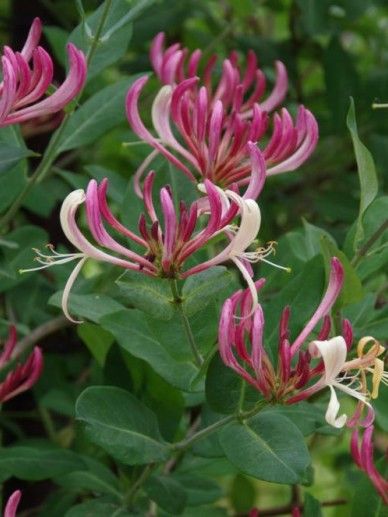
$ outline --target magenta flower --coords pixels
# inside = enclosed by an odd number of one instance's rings
[[[328,288],[319,306],[309,321],[294,342],[290,344],[288,325],[290,314],[290,308],[286,307],[283,312],[279,326],[278,360],[275,368],[265,348],[263,341],[265,320],[263,311],[259,303],[252,313],[251,298],[248,291],[239,291],[224,302],[219,325],[219,350],[223,362],[241,376],[250,384],[260,391],[267,400],[285,400],[290,399],[290,394],[306,385],[313,375],[322,375],[323,366],[322,362],[316,369],[311,369],[310,364],[311,357],[309,352],[300,350],[302,345],[321,319],[323,319],[323,324],[317,340],[326,340],[330,332],[330,321],[328,317],[329,312],[339,294],[343,281],[343,269],[338,259],[334,258],[331,264],[331,273]],[[266,281],[262,279],[255,283],[258,290]],[[300,396],[295,402],[308,397]],[[297,356],[296,363],[291,360]],[[347,332],[349,339],[349,330],[346,326]],[[246,340],[250,346],[246,346]]]
[[[373,446],[372,439],[374,428],[372,424],[364,430],[364,433],[360,441],[360,432],[358,428],[354,429],[351,439],[351,452],[354,460],[357,466],[366,473],[369,478],[384,502],[386,504],[388,504],[388,480],[384,479],[383,477],[377,469],[374,463],[373,456]]]
[[[43,358],[41,349],[36,346],[24,364],[17,364],[15,368],[9,372],[5,378],[0,384],[0,404],[31,388],[36,382],[40,376],[43,368]],[[9,332],[9,336],[0,354],[0,371],[12,359],[12,355],[15,349],[17,341],[16,331],[15,327],[11,326]]]
[[[209,101],[213,106],[218,100],[222,101],[225,110],[234,109],[238,98],[240,114],[244,117],[249,117],[256,102],[263,111],[270,112],[280,105],[286,95],[288,87],[287,70],[281,61],[275,61],[276,79],[274,87],[268,98],[262,99],[266,88],[266,77],[258,65],[255,53],[251,49],[247,55],[246,73],[242,74],[239,66],[237,52],[232,52],[228,59],[223,60],[221,76],[215,88],[211,85],[213,72],[218,57],[214,55],[204,64],[203,83],[206,89]],[[197,76],[202,53],[200,49],[196,49],[190,56],[188,48],[182,48],[180,44],[174,44],[166,49],[164,48],[165,34],[161,31],[153,40],[150,51],[150,60],[157,76],[163,84],[173,86],[187,79],[191,79]]]
[[[135,175],[137,194],[140,194],[139,182],[144,171],[155,156],[160,153],[193,182],[201,182],[206,178],[222,188],[228,188],[232,185],[245,186],[249,183],[251,170],[249,142],[260,142],[267,133],[269,119],[267,113],[258,104],[254,104],[248,116],[241,112],[242,96],[235,96],[232,106],[225,105],[220,98],[213,103],[205,86],[198,87],[196,77],[184,80],[174,87],[167,85],[161,88],[152,105],[152,121],[156,135],[155,137],[144,125],[139,114],[138,105],[139,97],[148,79],[141,76],[129,89],[126,102],[127,118],[134,132],[154,149],[141,166]],[[296,169],[309,157],[315,148],[318,138],[318,127],[315,119],[311,112],[300,106],[295,124],[285,108],[274,115],[272,133],[266,144],[261,146],[268,176]],[[180,135],[180,141],[175,137],[174,132]]]
[[[77,96],[85,83],[87,70],[85,55],[73,45],[69,43],[67,48],[69,63],[69,71],[65,80],[52,95],[42,98],[47,92],[53,78],[53,62],[48,53],[38,45],[42,30],[39,18],[35,18],[32,25],[26,42],[21,52],[14,52],[10,47],[5,47],[2,59],[2,65],[3,81],[0,85],[0,127],[27,121],[34,118],[43,117],[61,110],[73,99]]]
[[[192,203],[189,208],[181,201],[178,211],[174,205],[171,189],[168,185],[160,190],[160,197],[162,218],[158,217],[153,203],[152,192],[154,173],[150,172],[146,178],[144,185],[143,197],[145,213],[140,216],[138,225],[139,233],[135,233],[123,226],[111,212],[106,199],[108,180],[103,180],[99,186],[95,180],[90,181],[86,193],[82,189],[71,192],[63,203],[60,216],[62,228],[67,238],[80,252],[60,255],[51,248],[53,255],[46,255],[37,250],[37,259],[42,265],[29,271],[41,269],[57,264],[79,260],[68,280],[63,293],[62,304],[65,315],[71,320],[67,307],[70,290],[81,268],[88,258],[110,263],[126,269],[139,271],[149,276],[171,278],[184,278],[216,265],[231,261],[239,268],[250,287],[255,306],[257,302],[257,295],[251,277],[251,270],[248,263],[263,260],[270,250],[260,248],[253,252],[246,251],[256,238],[260,227],[261,217],[257,203],[251,199],[244,199],[231,190],[224,191],[207,180],[201,187],[208,196]],[[223,250],[212,258],[191,267],[187,265],[188,260],[218,234],[224,234],[228,241]],[[76,221],[77,209],[85,202],[89,230],[94,240],[94,244],[83,234]],[[123,245],[108,232],[107,228],[143,247],[144,253],[140,254]],[[240,220],[238,226],[230,224],[238,213]]]
[[[17,490],[12,493],[7,502],[6,506],[4,510],[4,517],[16,517],[16,513],[21,497],[22,494],[20,490]]]

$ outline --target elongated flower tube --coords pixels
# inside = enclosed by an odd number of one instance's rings
[[[219,349],[222,361],[263,394],[268,401],[279,401],[291,404],[308,398],[325,388],[330,388],[330,399],[326,413],[326,421],[331,425],[338,428],[343,427],[347,421],[347,415],[338,416],[340,406],[336,392],[340,391],[355,398],[358,402],[353,416],[348,422],[349,426],[361,425],[365,427],[370,425],[374,418],[374,412],[369,400],[377,396],[380,383],[386,381],[382,360],[378,357],[384,353],[384,349],[375,339],[368,337],[361,339],[357,347],[357,358],[347,361],[347,355],[352,343],[352,333],[350,324],[345,319],[343,327],[343,336],[335,336],[329,340],[330,328],[329,311],[336,298],[328,304],[328,293],[333,293],[333,271],[339,272],[340,265],[338,259],[332,258],[332,273],[328,288],[319,307],[320,318],[315,313],[305,327],[304,337],[305,341],[322,318],[322,325],[316,340],[312,341],[306,349],[291,346],[288,327],[290,308],[286,307],[282,314],[279,325],[278,357],[275,366],[271,360],[263,341],[265,317],[260,304],[251,311],[252,298],[248,290],[237,292],[224,303],[219,324]],[[367,372],[372,374],[372,388],[370,391],[366,377]],[[367,416],[361,420],[363,409],[367,409]],[[264,279],[256,283],[257,289],[263,285]]]
[[[244,74],[239,66],[237,52],[232,52],[229,57],[223,61],[221,76],[214,88],[212,84],[213,74],[217,61],[217,56],[213,55],[204,65],[203,82],[212,106],[220,99],[226,109],[232,108],[238,98],[240,113],[248,117],[255,103],[260,103],[261,110],[269,112],[279,106],[286,96],[288,85],[287,70],[281,61],[275,61],[276,78],[274,87],[269,95],[265,97],[266,83],[265,75],[258,65],[255,53],[251,49],[246,56],[246,68]],[[200,49],[196,49],[190,54],[188,48],[182,48],[180,44],[174,44],[165,49],[165,34],[161,31],[153,40],[150,50],[150,60],[156,74],[163,84],[172,86],[199,75],[199,69],[202,53]]]
[[[290,316],[290,307],[285,307],[279,325],[278,359],[276,368],[272,363],[263,342],[265,318],[260,304],[252,309],[252,298],[248,290],[237,292],[225,302],[222,310],[219,327],[219,349],[221,357],[225,364],[234,370],[250,384],[255,387],[269,400],[286,400],[290,398],[290,394],[307,384],[313,374],[322,376],[322,371],[320,367],[313,371],[310,367],[310,361],[311,357],[308,351],[299,351],[299,346],[293,349],[290,343],[288,324]],[[342,284],[342,279],[333,279],[333,272],[339,273],[342,267],[338,259],[333,258],[331,264],[332,273],[326,293],[322,299],[327,301],[327,293],[333,291],[333,283],[340,280],[336,296],[331,298],[331,303],[321,303],[318,312],[306,325],[307,330],[306,339],[319,321],[323,320],[322,328],[318,337],[325,340],[330,332],[330,327],[328,315]],[[255,283],[257,288],[261,287],[264,283],[264,278]],[[292,359],[297,355],[296,362]]]
[[[12,493],[7,502],[4,511],[4,517],[16,517],[16,513],[21,497],[22,494],[20,490],[17,490]]]
[[[0,384],[0,404],[31,388],[39,378],[41,374],[43,366],[43,357],[40,347],[35,347],[30,355],[23,364],[18,363],[7,375],[4,380]],[[0,354],[0,370],[6,366],[11,359],[17,343],[16,329],[11,325],[9,332],[9,336]]]
[[[68,44],[67,49],[69,64],[69,69],[66,79],[50,96],[45,97],[53,78],[53,62],[48,53],[38,45],[42,29],[40,20],[36,17],[32,25],[24,47],[21,52],[15,52],[10,48],[6,46],[1,59],[2,63],[2,69],[3,81],[0,85],[0,127],[23,122],[36,118],[43,117],[60,111],[73,99],[77,96],[85,83],[87,70],[85,55],[72,44]]]
[[[251,199],[245,200],[231,190],[224,191],[207,180],[202,184],[207,197],[194,202],[189,208],[181,201],[178,211],[174,206],[172,192],[168,185],[160,190],[160,198],[162,218],[158,217],[154,205],[152,196],[154,173],[150,172],[146,178],[144,185],[143,198],[145,213],[140,216],[138,225],[139,233],[134,233],[119,222],[112,213],[108,205],[106,197],[108,182],[106,178],[99,184],[94,180],[90,180],[86,193],[82,189],[71,192],[63,203],[60,216],[62,228],[67,238],[79,252],[60,255],[51,248],[52,254],[48,255],[37,250],[37,261],[42,265],[28,271],[41,269],[75,260],[79,261],[66,283],[63,295],[62,305],[65,315],[73,321],[67,307],[70,290],[81,268],[88,258],[110,263],[125,269],[138,271],[149,276],[171,278],[185,278],[215,265],[231,261],[236,264],[247,281],[256,305],[257,296],[245,261],[264,260],[268,250],[257,250],[251,253],[256,258],[248,257],[246,250],[257,237],[261,220],[259,206]],[[213,258],[191,267],[186,265],[187,261],[213,238],[223,233],[228,241],[223,250]],[[93,238],[93,243],[86,237],[77,224],[76,215],[79,207],[85,203],[89,230]],[[141,246],[144,250],[143,255],[133,251],[113,237],[112,232]],[[238,226],[232,225],[232,220],[238,215],[240,220]]]
[[[357,466],[366,473],[379,494],[386,505],[388,505],[388,482],[379,472],[374,463],[373,455],[374,449],[372,440],[374,429],[373,425],[371,425],[365,429],[360,440],[360,431],[358,428],[354,429],[351,439],[351,452],[354,460]],[[386,459],[388,459],[388,450],[386,453]]]
[[[127,118],[134,132],[144,141],[155,149],[139,168],[135,176],[136,193],[141,195],[139,184],[142,174],[156,154],[160,153],[193,182],[202,182],[206,178],[222,188],[230,188],[234,183],[243,188],[249,183],[252,170],[252,145],[258,144],[261,149],[267,176],[295,170],[309,157],[315,148],[318,138],[318,128],[315,118],[309,110],[300,106],[295,123],[287,110],[283,108],[279,114],[274,114],[272,134],[267,136],[269,120],[267,113],[258,104],[254,104],[249,117],[241,116],[237,99],[231,112],[220,98],[212,103],[207,89],[203,86],[198,88],[198,78],[194,77],[183,81],[174,87],[167,85],[161,88],[152,105],[152,121],[156,137],[146,128],[139,114],[138,103],[140,95],[148,79],[141,76],[129,89],[126,101]],[[262,144],[264,136],[268,139],[266,144]],[[251,196],[257,197],[257,193],[251,191]],[[175,137],[175,133],[179,134],[179,140]]]

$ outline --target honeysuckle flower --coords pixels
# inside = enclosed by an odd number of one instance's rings
[[[162,220],[157,216],[152,197],[154,173],[150,172],[144,183],[143,198],[145,213],[140,216],[138,225],[139,235],[133,232],[121,224],[111,212],[106,199],[108,182],[106,178],[98,185],[95,180],[90,180],[86,193],[82,190],[76,190],[69,194],[62,204],[60,215],[61,225],[66,237],[79,252],[66,254],[58,253],[50,247],[52,254],[45,254],[37,250],[36,260],[42,265],[26,271],[37,270],[75,260],[78,261],[66,284],[62,299],[62,307],[66,316],[73,321],[67,307],[70,290],[85,261],[89,258],[113,264],[122,268],[138,271],[150,276],[170,278],[185,278],[205,269],[230,260],[236,264],[249,284],[256,305],[257,294],[246,265],[245,251],[257,237],[261,220],[259,207],[256,202],[250,199],[246,200],[231,190],[224,191],[214,185],[208,179],[204,181],[203,188],[208,197],[194,202],[189,208],[181,201],[178,211],[174,206],[172,193],[169,186],[163,187],[160,192]],[[229,241],[224,250],[211,259],[191,267],[187,267],[187,260],[218,234],[224,234]],[[94,243],[87,238],[78,226],[76,219],[77,210],[84,203],[86,207],[88,228],[93,238]],[[107,228],[143,247],[144,254],[137,253],[122,244],[108,232]],[[237,230],[231,223],[238,213],[240,220]],[[199,221],[205,218],[206,224],[200,226]],[[258,258],[261,252],[255,252]]]
[[[290,404],[304,400],[321,390],[329,387],[331,396],[326,413],[326,421],[331,425],[338,428],[343,427],[347,420],[347,415],[338,416],[340,406],[336,391],[338,390],[351,396],[359,402],[349,425],[360,424],[367,427],[373,420],[374,412],[369,400],[377,395],[379,384],[387,379],[380,356],[385,351],[378,342],[370,337],[362,338],[357,347],[358,358],[347,361],[347,355],[352,343],[353,336],[349,322],[345,321],[343,327],[343,336],[336,336],[330,339],[330,324],[329,313],[339,294],[343,283],[343,269],[338,259],[334,257],[331,262],[331,272],[328,286],[320,304],[311,318],[294,341],[290,341],[288,326],[290,311],[289,306],[284,309],[279,326],[278,358],[275,366],[267,352],[263,342],[265,318],[260,304],[252,308],[252,296],[248,290],[238,292],[224,302],[219,325],[219,347],[220,355],[224,363],[262,393],[267,400],[284,402]],[[307,350],[300,350],[321,319],[322,326],[316,339],[309,344]],[[366,373],[372,373],[372,390],[369,392]],[[365,419],[361,421],[361,413],[364,408],[369,409]],[[264,283],[264,278],[256,282],[256,289],[260,289]],[[316,358],[321,359],[317,364]]]
[[[32,352],[24,363],[18,364],[7,374],[5,378],[0,384],[0,404],[31,388],[37,381],[41,374],[43,366],[43,357],[40,347],[34,347]],[[6,366],[11,359],[17,343],[16,327],[11,326],[9,330],[9,336],[0,353],[0,370]]]
[[[166,85],[159,91],[152,105],[152,121],[155,131],[156,137],[145,127],[139,114],[138,105],[139,97],[148,79],[145,75],[136,80],[128,91],[126,102],[127,118],[134,132],[145,142],[155,149],[140,167],[135,176],[135,186],[137,194],[141,195],[140,182],[142,174],[153,158],[160,153],[193,182],[202,182],[206,178],[222,188],[229,188],[234,184],[243,187],[249,183],[251,172],[251,149],[252,143],[260,142],[266,134],[269,120],[268,115],[259,105],[254,103],[249,116],[243,116],[240,112],[240,104],[237,98],[231,108],[218,98],[213,104],[205,86],[198,87],[198,78],[194,77],[185,80],[175,86]],[[267,176],[295,170],[309,157],[315,148],[318,138],[318,128],[316,120],[310,111],[300,106],[295,124],[286,108],[274,115],[272,132],[265,145],[261,145]],[[180,137],[181,142],[175,137],[172,124]],[[251,192],[251,197],[257,198],[257,192]]]
[[[249,290],[239,291],[225,301],[221,313],[218,338],[220,355],[224,363],[262,393],[268,400],[284,401],[289,402],[292,396],[296,402],[306,397],[295,398],[294,391],[299,390],[307,384],[313,376],[322,376],[322,363],[313,368],[309,365],[311,358],[309,351],[300,351],[300,347],[321,320],[323,320],[322,328],[318,335],[318,339],[322,340],[327,338],[330,332],[330,323],[328,315],[340,291],[343,281],[343,269],[338,259],[334,257],[331,262],[331,274],[326,292],[319,306],[294,343],[290,343],[288,324],[291,309],[287,306],[283,311],[279,326],[278,360],[276,368],[270,358],[263,343],[264,327],[265,322],[262,308],[260,304],[252,308],[252,297]],[[347,340],[351,339],[351,333],[347,322],[344,329]],[[256,289],[260,289],[264,284],[264,278],[256,282]],[[303,342],[300,342],[300,336],[303,336]]]
[[[4,511],[4,517],[16,517],[16,513],[21,497],[22,494],[20,490],[17,490],[12,493],[7,502]]]
[[[217,100],[221,100],[225,108],[228,109],[239,102],[239,112],[244,116],[249,116],[254,104],[259,102],[262,110],[269,112],[276,108],[285,98],[288,87],[288,80],[286,66],[280,61],[275,61],[276,78],[274,87],[269,96],[263,99],[266,88],[266,76],[258,66],[256,54],[251,50],[247,53],[245,74],[242,72],[238,62],[238,55],[235,51],[230,54],[229,58],[223,61],[221,76],[218,81],[216,87],[212,86],[213,72],[217,62],[217,56],[213,55],[205,64],[202,82],[206,89],[210,103],[214,105]],[[165,34],[161,32],[153,39],[150,50],[150,60],[156,74],[163,84],[173,86],[185,80],[197,76],[202,53],[200,49],[194,50],[191,54],[187,48],[182,48],[180,44],[173,44],[165,50]]]
[[[372,438],[374,430],[373,425],[369,425],[364,431],[360,441],[360,431],[357,427],[353,430],[351,440],[351,452],[354,460],[357,466],[366,473],[381,497],[385,504],[388,504],[388,480],[384,479],[383,477],[377,469],[374,463],[373,456],[373,445]],[[386,453],[386,457],[388,460],[388,450]]]
[[[49,55],[38,43],[41,35],[42,27],[38,17],[33,22],[25,44],[21,52],[15,52],[9,47],[4,47],[2,59],[1,57],[3,81],[0,85],[0,127],[27,121],[34,118],[43,117],[62,110],[81,90],[85,82],[87,70],[85,55],[72,44],[68,44],[67,49],[69,64],[69,69],[66,79],[50,96],[44,97],[53,79],[53,62]]]

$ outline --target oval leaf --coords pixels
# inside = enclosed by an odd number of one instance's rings
[[[120,388],[104,386],[94,386],[86,389],[79,397],[76,404],[76,418],[85,424],[85,431],[91,441],[102,447],[106,451],[121,462],[130,465],[143,464],[155,461],[162,461],[168,458],[169,452],[168,448],[162,440],[155,415],[145,406],[129,393]]]
[[[244,473],[261,480],[285,484],[303,483],[310,463],[310,458],[302,435],[290,420],[280,415],[262,413],[252,418],[244,423],[232,422],[220,432],[220,443],[228,459]]]

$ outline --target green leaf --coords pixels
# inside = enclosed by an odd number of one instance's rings
[[[100,499],[95,499],[84,502],[76,505],[71,508],[66,512],[65,517],[131,517],[134,515],[124,509],[121,505],[119,507],[115,502],[107,501],[105,497]]]
[[[164,510],[173,514],[174,515],[180,515],[183,511],[186,505],[187,500],[187,496],[185,491],[181,484],[170,476],[164,475],[155,476],[155,475],[149,478],[144,485],[144,489],[149,497],[153,501]]]
[[[341,308],[352,303],[355,303],[363,299],[364,293],[361,281],[346,255],[341,251],[329,240],[325,237],[322,237],[321,244],[326,266],[330,263],[331,257],[337,257],[343,266],[344,270],[344,283],[340,294],[336,301],[335,306],[337,308]]]
[[[108,332],[99,326],[91,323],[83,323],[77,327],[77,333],[101,367],[104,366],[105,362],[106,356],[115,338]]]
[[[69,36],[68,32],[62,28],[56,26],[52,26],[46,25],[43,30],[44,34],[48,41],[54,55],[58,61],[62,66],[66,66],[66,51],[65,53],[66,46]]]
[[[76,470],[82,470],[85,466],[83,461],[73,451],[57,448],[40,446],[15,446],[0,449],[0,465],[1,477],[5,476],[10,477],[14,476],[20,479],[33,481],[37,481],[63,475]]]
[[[360,204],[356,230],[353,246],[354,251],[358,248],[359,241],[363,239],[364,235],[363,220],[364,213],[368,207],[373,201],[377,195],[378,189],[377,175],[373,158],[369,151],[359,138],[355,113],[355,107],[353,98],[351,98],[350,105],[347,117],[347,126],[350,132],[353,144],[356,159],[360,185]]]
[[[25,186],[27,179],[27,162],[24,158],[19,160],[10,168],[6,167],[7,170],[3,170],[2,174],[0,174],[0,212],[4,212],[12,203],[13,201]],[[22,138],[19,126],[15,125],[5,127],[0,128],[0,148],[4,149],[8,147],[21,149],[21,153],[29,153]]]
[[[354,492],[352,500],[352,504],[350,513],[350,517],[363,517],[367,516],[380,517],[388,517],[388,507],[383,502],[381,497],[377,492],[375,488],[366,474],[360,473],[359,482],[353,484]],[[388,473],[388,467],[386,459],[384,457],[376,462],[376,466],[386,480]]]
[[[145,9],[152,4],[154,0],[135,0],[130,4],[124,0],[114,0],[109,9],[107,18],[104,24],[94,53],[91,62],[88,67],[88,82],[105,68],[118,60],[125,55],[132,35],[132,21]],[[69,40],[85,52],[89,52],[95,36],[106,6],[106,1],[100,5],[98,9],[79,25],[74,30],[70,35]]]
[[[264,411],[269,413],[282,415],[291,420],[304,436],[308,436],[319,429],[326,424],[324,410],[310,403],[302,401],[296,404],[288,405],[277,405],[266,408]]]
[[[100,319],[109,314],[116,312],[122,308],[123,306],[110,297],[101,294],[79,295],[72,293],[69,299],[69,305],[70,313],[74,314],[82,318],[86,318],[96,323],[98,323]],[[60,291],[51,296],[48,303],[54,306],[61,308],[62,291]]]
[[[98,494],[108,494],[114,496],[116,499],[121,500],[121,494],[119,490],[118,480],[106,466],[85,456],[84,459],[88,469],[71,472],[58,477],[55,481],[58,485],[62,486],[77,493],[81,493],[87,491],[91,491]]]
[[[27,157],[36,155],[36,153],[25,148],[12,145],[5,144],[0,141],[0,173],[7,171],[16,165],[18,162]]]
[[[302,435],[295,425],[286,417],[265,412],[259,414],[243,423],[233,422],[220,431],[219,436],[221,446],[229,460],[244,473],[259,479],[271,482],[287,484],[304,483],[307,471],[310,464],[310,458]]]
[[[189,473],[178,473],[173,477],[183,486],[187,493],[187,502],[188,506],[197,506],[212,503],[216,501],[222,497],[222,491],[216,482],[205,475],[197,475]]]
[[[304,517],[322,517],[322,514],[320,502],[310,494],[309,493],[305,493],[304,503],[303,516]]]
[[[20,274],[19,270],[24,268],[35,267],[36,263],[34,259],[35,254],[32,248],[43,248],[47,241],[47,234],[42,228],[30,225],[26,225],[16,229],[7,235],[7,240],[14,243],[15,248],[4,248],[3,254],[4,256],[0,263],[0,267],[4,276],[1,280],[0,285],[0,292],[3,292],[23,282],[27,282],[32,273],[28,273]]]
[[[211,302],[213,302],[215,297],[228,287],[233,278],[232,273],[228,271],[226,267],[220,266],[216,266],[195,275],[189,277],[185,282],[182,290],[183,306],[186,315],[190,316],[203,309]]]
[[[244,513],[248,513],[255,505],[256,494],[256,490],[254,485],[250,479],[238,473],[233,480],[232,484],[230,488],[230,498],[235,512],[239,514]]]
[[[230,414],[235,412],[238,408],[243,388],[245,391],[245,400],[249,399],[245,409],[252,407],[261,397],[260,393],[246,384],[245,381],[230,368],[226,367],[217,352],[210,363],[207,374],[205,384],[206,398],[211,409],[220,414]]]
[[[191,350],[186,338],[182,319],[178,317],[165,321],[154,319],[137,310],[122,310],[101,319],[100,324],[115,336],[119,345],[136,357],[145,360],[161,377],[174,386],[186,391],[201,391],[203,387],[199,381],[192,386],[192,382],[195,378],[198,370],[194,364]],[[216,338],[217,328],[217,320],[214,312],[207,309],[196,314],[190,321],[195,340],[200,346],[201,352],[208,353]]]
[[[98,386],[87,388],[79,397],[76,404],[76,418],[83,423],[86,434],[92,442],[100,446],[117,460],[125,464],[134,465],[166,460],[169,455],[169,449],[162,441],[155,415],[145,406],[128,392],[116,387]]]
[[[157,319],[168,320],[173,317],[175,310],[174,304],[169,282],[167,279],[153,278],[134,272],[126,271],[116,283],[122,291],[126,300],[134,307],[148,314]]]
[[[77,111],[72,114],[60,139],[59,148],[59,153],[68,150],[91,144],[108,131],[125,120],[125,108],[124,110],[125,97],[129,87],[137,77],[132,75],[132,77],[124,79],[112,85],[105,87],[85,102]]]

